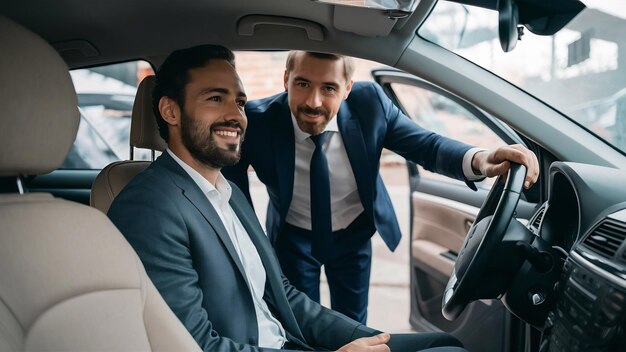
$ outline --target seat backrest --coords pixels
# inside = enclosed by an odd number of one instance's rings
[[[166,142],[161,137],[159,133],[158,127],[152,106],[152,93],[156,84],[156,78],[153,74],[144,78],[138,87],[133,106],[133,110],[131,116],[130,143],[131,148],[141,148],[159,151],[164,151],[167,146]]]
[[[155,76],[147,76],[139,85],[135,99],[131,116],[130,144],[131,152],[136,148],[150,149],[154,151],[164,151],[167,146],[166,142],[160,137],[155,117],[152,108],[152,91],[156,83]],[[90,205],[106,213],[115,198],[132,178],[145,169],[151,163],[147,161],[120,161],[109,164],[98,174],[93,184],[90,199]]]
[[[200,351],[199,347],[153,286],[136,254],[122,235],[102,212],[80,204],[56,198],[44,193],[20,193],[0,193],[0,351]],[[4,108],[0,116],[0,148],[0,175],[5,179],[14,178],[19,185],[20,175],[32,175],[50,172],[61,165],[75,138],[79,120],[76,95],[66,65],[50,45],[36,35],[4,17],[0,16],[0,103]]]

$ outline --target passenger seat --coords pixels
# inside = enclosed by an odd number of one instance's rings
[[[0,117],[0,177],[12,181],[16,190],[0,194],[0,351],[200,351],[199,346],[163,300],[148,277],[137,255],[122,235],[102,212],[87,206],[54,197],[46,193],[28,193],[23,184],[23,176],[48,173],[61,165],[76,136],[79,120],[76,94],[66,65],[56,51],[46,42],[33,33],[0,15],[0,105],[4,108]]]
[[[131,160],[114,162],[103,168],[94,181],[91,192],[90,201],[91,206],[100,210],[106,214],[114,199],[131,179],[150,165],[150,161],[132,161],[135,148],[151,149],[153,161],[155,151],[163,152],[167,146],[166,142],[160,137],[155,117],[152,108],[152,91],[156,83],[155,76],[147,76],[139,85],[135,99],[131,116],[130,143],[130,150]]]

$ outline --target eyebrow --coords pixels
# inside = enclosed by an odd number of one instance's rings
[[[323,85],[333,86],[333,87],[337,88],[341,85],[337,83],[332,81],[328,82],[322,82]],[[296,76],[295,78],[294,76],[294,80],[299,81],[304,81],[310,83],[311,83],[311,81],[305,78],[300,76]]]
[[[228,94],[230,94],[230,90],[226,88],[212,87],[202,89],[199,93],[199,96],[201,96],[213,93]],[[242,91],[238,91],[236,95],[239,97],[247,98],[247,95]]]

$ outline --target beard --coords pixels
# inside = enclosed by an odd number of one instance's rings
[[[218,169],[236,164],[240,160],[241,154],[241,147],[243,140],[244,131],[242,127],[239,123],[231,121],[216,122],[210,125],[203,124],[199,121],[192,118],[183,111],[181,112],[181,132],[182,142],[194,159],[207,166]],[[221,148],[217,143],[212,132],[216,127],[225,127],[238,128],[241,132],[239,143],[233,144],[228,144],[226,148]]]
[[[322,132],[329,122],[331,118],[330,113],[326,109],[322,108],[312,108],[306,105],[302,105],[297,107],[297,112],[295,115],[297,124],[301,130],[312,135],[316,135]],[[302,116],[303,114],[312,115],[321,115],[324,117],[323,120],[317,123],[312,123],[305,120]]]

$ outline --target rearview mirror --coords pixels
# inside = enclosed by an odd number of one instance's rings
[[[497,4],[497,8],[499,15],[499,38],[501,46],[504,52],[511,52],[515,47],[519,37],[518,29],[519,15],[517,6],[514,0],[498,0]]]

